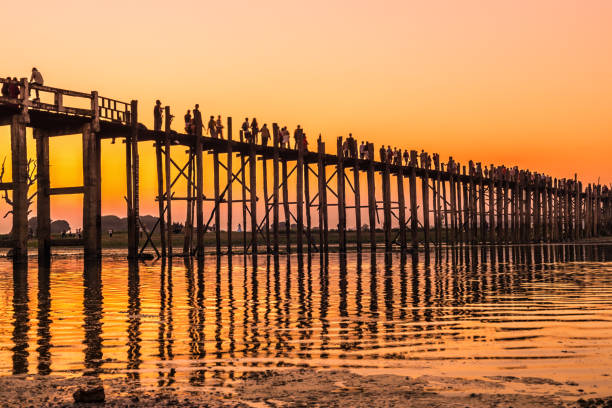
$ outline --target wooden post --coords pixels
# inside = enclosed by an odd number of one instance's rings
[[[457,230],[457,205],[456,184],[454,175],[455,169],[455,164],[452,158],[450,158],[448,163],[449,181],[450,209],[451,222],[451,226],[450,243],[454,244],[458,241]]]
[[[338,213],[338,229],[339,251],[342,252],[346,251],[346,219],[344,177],[344,160],[342,148],[342,137],[337,137],[337,175]]]
[[[268,185],[267,162],[267,156],[264,154],[262,157],[262,167],[263,189],[265,212],[264,210],[265,223],[266,252],[271,254],[270,229],[270,221],[269,212],[270,208],[269,206]]]
[[[255,144],[253,140],[250,144],[249,155],[249,159],[250,193],[250,205],[251,227],[251,243],[252,253],[256,254],[258,251],[257,235],[258,231],[257,212],[257,194],[256,171],[256,163],[257,165],[255,150]]]
[[[354,197],[355,209],[355,224],[357,252],[362,250],[361,233],[361,211],[360,188],[360,160],[357,158],[354,159],[353,176]]]
[[[488,228],[486,228],[485,193],[485,185],[482,170],[479,163],[478,170],[478,184],[479,194],[478,198],[479,204],[479,209],[478,211],[480,215],[479,217],[480,225],[480,241],[483,243],[487,242]]]
[[[441,198],[440,194],[441,188],[441,173],[439,160],[436,155],[436,160],[434,161],[435,167],[435,181],[433,181],[434,189],[435,221],[435,227],[436,245],[441,246],[441,230],[442,226],[441,205]]]
[[[227,251],[230,256],[233,252],[233,241],[232,237],[233,227],[233,162],[232,164],[233,156],[232,123],[232,117],[227,117],[227,135],[228,139],[227,146],[227,214]]]
[[[415,252],[418,248],[418,226],[417,203],[416,171],[417,161],[417,153],[414,149],[410,153],[410,165],[409,186],[410,202],[411,224],[411,238],[412,248]]]
[[[279,147],[280,137],[278,124],[274,123],[273,126],[273,205],[272,209],[273,215],[273,243],[274,253],[278,255],[279,247]]]
[[[158,136],[155,142],[156,158],[157,180],[158,211],[159,217],[159,227],[162,257],[167,257],[166,226],[164,215],[165,200],[164,185],[164,173],[162,161],[162,143]]]
[[[37,164],[37,227],[38,255],[39,259],[48,259],[51,254],[51,249],[50,242],[51,238],[50,227],[50,197],[49,193],[50,185],[49,162],[49,140],[48,135],[44,130],[34,129],[34,135],[36,142]]]
[[[215,231],[216,251],[217,255],[221,255],[221,230],[220,232],[221,218],[220,214],[221,208],[220,198],[219,161],[219,155],[217,151],[213,151],[213,181],[215,201],[214,212],[215,210]]]
[[[457,240],[461,243],[465,243],[465,228],[463,201],[463,189],[462,187],[464,183],[461,177],[460,167],[461,167],[458,162],[456,168],[457,169],[456,186],[456,207],[457,229]]]
[[[167,247],[168,257],[173,257],[172,226],[172,197],[171,174],[171,151],[170,128],[171,118],[170,109],[167,105],[165,108],[165,135],[164,139],[165,143],[165,193],[166,203]],[[198,171],[198,177],[200,177],[202,160],[201,153],[201,141],[200,144]],[[198,252],[203,248],[199,246],[204,240],[200,241],[200,231],[198,231]],[[201,207],[197,208],[198,218],[201,211]],[[197,153],[197,147],[198,143],[196,143],[196,155]],[[201,196],[197,198],[201,200]]]
[[[488,181],[489,203],[488,201],[489,219],[489,242],[493,245],[496,241],[496,237],[495,198],[495,183],[494,179],[493,170],[494,167],[492,163],[489,168]]]
[[[132,134],[126,136],[125,140],[126,166],[126,193],[127,211],[128,257],[130,259],[135,259],[137,256],[137,247],[134,241],[135,235],[135,229],[136,225],[134,216],[133,205],[133,188],[132,184],[133,180],[132,175],[132,154],[131,143]],[[137,121],[131,120],[132,129],[137,126]],[[83,146],[84,156],[85,154],[85,146]],[[134,115],[132,111],[132,120]],[[84,185],[85,183],[85,177],[84,179]]]
[[[547,192],[547,209],[548,207],[547,216],[547,224],[548,226],[547,231],[548,237],[547,242],[551,242],[554,241],[554,213],[553,202],[554,192],[552,186],[552,180],[548,177],[545,182],[545,187],[548,191]]]
[[[404,167],[400,165],[397,174],[398,207],[399,205],[398,214],[399,229],[400,245],[401,251],[406,251],[407,247],[406,223],[405,216],[405,195],[404,190],[403,175]]]
[[[191,147],[188,151],[188,164],[187,177],[188,181],[187,186],[187,203],[186,220],[184,230],[184,236],[183,255],[184,257],[192,255],[193,222],[194,194],[194,190],[191,183],[193,179],[193,150]],[[160,221],[163,221],[162,211],[163,213],[163,200],[160,199]],[[163,237],[164,241],[165,244],[165,237]]]
[[[442,194],[443,210],[442,208],[443,214],[443,219],[442,217],[444,229],[445,235],[444,233],[445,240],[448,244],[450,241],[450,231],[448,218],[449,212],[447,197],[446,181],[442,179],[441,183],[442,187]]]
[[[93,258],[97,256],[97,228],[96,217],[97,195],[96,164],[96,150],[95,135],[89,122],[82,127],[83,155],[83,180],[84,184],[83,205],[83,239],[85,258]],[[131,177],[131,173],[127,176]]]
[[[385,250],[389,252],[392,248],[391,225],[391,203],[390,180],[390,165],[388,161],[385,164],[384,170],[382,176],[383,207],[383,227],[385,239]]]
[[[471,200],[467,192],[472,190],[467,187],[471,183],[468,181],[472,177],[468,177],[468,180],[465,179],[465,165],[463,169],[464,180],[462,181],[463,207],[463,219],[465,240],[464,242],[472,243],[473,239],[472,229],[471,214]]]
[[[532,195],[532,184],[530,180],[530,174],[526,172],[524,183],[525,196],[524,205],[525,208],[524,213],[523,242],[527,243],[532,242],[532,236],[531,238],[532,228],[532,211],[534,198]]]
[[[504,222],[503,220],[504,228],[504,243],[510,243],[511,241],[509,233],[510,229],[509,218],[509,188],[508,175],[505,173],[503,181],[503,216]]]
[[[319,218],[320,240],[320,244],[322,251],[327,252],[328,250],[328,236],[327,189],[326,169],[325,162],[325,145],[319,137],[318,142],[318,165],[317,169],[318,177],[319,207]]]
[[[573,239],[576,240],[580,238],[581,236],[582,225],[581,220],[581,193],[582,189],[581,182],[578,182],[577,177],[575,175],[574,184],[575,189],[574,194],[574,234]]]
[[[428,184],[429,180],[428,175],[428,171],[426,166],[423,167],[422,186],[423,214],[424,246],[428,251],[430,238],[429,237],[429,186]]]
[[[376,211],[377,207],[376,200],[375,181],[374,164],[374,149],[372,143],[368,143],[368,165],[367,174],[368,196],[369,231],[370,235],[370,248],[372,252],[376,252]]]
[[[202,127],[200,123],[195,128],[195,144],[196,166],[196,252],[197,259],[203,259],[205,250],[204,245],[204,225],[203,202],[204,174],[203,163],[202,140]],[[169,254],[171,257],[171,242],[169,238]],[[172,225],[168,223],[168,230],[171,231]],[[167,152],[168,158],[170,155],[169,148]],[[166,211],[170,212],[170,206]]]
[[[297,230],[297,251],[300,255],[303,251],[303,234],[304,230],[303,217],[303,200],[304,194],[303,179],[304,175],[303,144],[303,135],[296,140],[298,146],[297,146],[296,179],[296,208]]]
[[[134,236],[134,253],[137,257],[139,245],[139,226],[138,222],[139,218],[139,164],[138,141],[139,136],[138,115],[138,102],[135,100],[131,100],[131,141],[132,171],[131,175],[132,179],[132,192],[133,196],[132,201],[133,219],[132,217]],[[94,157],[100,158],[100,153],[98,148],[93,149],[96,151]],[[101,209],[99,203],[97,211],[101,216]],[[169,117],[169,108],[167,108],[167,114]],[[92,130],[95,124],[95,119],[92,125]],[[97,136],[96,139],[96,144],[99,145]],[[97,235],[101,233],[101,231],[97,231]],[[100,190],[99,185],[96,190]],[[101,172],[101,167],[100,170],[95,170]]]
[[[311,223],[311,212],[310,197],[309,174],[309,165],[305,163],[304,174],[304,193],[305,199],[306,221],[306,234],[308,241],[308,253],[311,253],[313,249],[312,246]]]
[[[245,162],[244,153],[241,152],[240,156],[241,162],[241,203],[242,211],[243,243],[243,250],[246,255],[247,249],[247,230],[246,226],[247,220],[247,208],[246,199],[247,201],[246,192],[246,167]],[[242,130],[240,132],[240,142],[243,143],[244,141],[244,134]]]
[[[281,163],[282,165],[282,171],[283,187],[282,191],[283,197],[283,204],[285,225],[286,245],[286,250],[289,254],[291,249],[290,232],[291,227],[290,212],[289,202],[288,183],[288,175],[287,162],[284,158]]]

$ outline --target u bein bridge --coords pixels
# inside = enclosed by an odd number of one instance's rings
[[[37,237],[39,258],[49,258],[52,246],[83,246],[86,258],[99,257],[101,253],[101,140],[106,139],[124,139],[125,146],[128,234],[128,257],[134,259],[153,252],[160,257],[185,256],[204,257],[204,234],[215,233],[215,253],[279,252],[282,235],[287,251],[329,251],[331,231],[337,238],[338,251],[346,251],[349,245],[360,251],[367,247],[374,251],[381,245],[387,251],[429,249],[429,245],[482,244],[501,244],[570,241],[610,234],[612,230],[612,192],[607,186],[584,184],[576,179],[555,179],[536,173],[491,165],[483,170],[480,163],[463,166],[451,159],[441,164],[436,154],[432,163],[429,154],[412,151],[406,164],[374,161],[374,145],[367,144],[367,159],[346,155],[342,138],[338,137],[331,153],[326,153],[326,143],[319,137],[315,151],[308,151],[301,142],[295,150],[279,146],[279,126],[273,124],[272,146],[264,146],[246,141],[241,130],[237,141],[234,137],[231,117],[227,118],[226,139],[202,136],[201,127],[193,134],[182,134],[171,130],[171,109],[166,106],[164,130],[151,130],[138,123],[138,101],[124,102],[100,96],[96,91],[84,93],[31,84],[21,78],[18,97],[0,96],[0,125],[11,126],[12,182],[0,182],[0,190],[11,190],[13,223],[10,239],[0,242],[0,246],[11,248],[15,260],[27,257],[28,223],[28,171],[26,127],[32,127],[36,146],[37,178]],[[49,137],[82,134],[83,186],[51,188],[49,169]],[[139,217],[139,147],[141,142],[155,142],[159,219],[150,232]],[[82,239],[51,239],[50,196],[64,194],[83,194],[83,218]],[[179,200],[187,203],[183,248],[177,251],[172,242],[172,205]],[[243,226],[240,250],[233,242],[232,225],[239,220]],[[347,219],[354,216],[354,240],[347,239]],[[376,226],[381,211],[384,239],[378,242]],[[49,104],[29,97],[33,90],[52,100]],[[212,176],[214,192],[204,192],[204,178]],[[329,211],[337,212],[337,228],[329,228]],[[212,154],[212,170],[204,165],[204,152]],[[186,191],[177,192],[174,187],[179,180],[186,180]],[[360,191],[362,172],[366,178],[367,192]],[[204,211],[205,200],[214,203],[209,214]],[[367,229],[362,222],[362,209],[367,209]],[[227,220],[222,224],[221,207],[227,208]],[[176,158],[177,148],[186,160],[182,165]],[[79,108],[67,106],[63,99],[71,99]],[[153,235],[159,234],[160,249],[154,244]],[[233,212],[238,204],[242,212]]]

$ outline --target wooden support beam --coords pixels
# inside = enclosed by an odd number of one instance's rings
[[[158,208],[159,227],[161,246],[161,251],[162,257],[167,257],[166,229],[166,225],[164,217],[164,211],[164,173],[162,159],[162,144],[160,139],[155,142],[156,160],[157,184]]]
[[[319,211],[319,220],[320,246],[322,251],[327,252],[328,250],[328,237],[327,206],[327,188],[326,169],[324,160],[325,154],[325,145],[319,137],[317,144],[318,145],[317,160],[318,189]]]
[[[355,218],[356,243],[357,251],[362,251],[361,224],[361,211],[360,188],[360,172],[359,163],[356,163],[353,167],[353,182],[354,196]]]
[[[169,257],[173,257],[173,248],[172,235],[173,231],[172,220],[172,194],[171,171],[171,131],[170,127],[171,121],[170,108],[166,106],[165,109],[165,132],[164,136],[165,148],[165,187],[166,209],[166,220],[167,230],[166,228],[167,256]],[[200,159],[198,168],[201,169],[201,144],[200,147],[200,153],[199,157]],[[197,197],[201,203],[201,194]],[[198,238],[198,251],[199,249],[200,242]],[[201,174],[201,170],[197,172]],[[196,155],[197,153],[197,146],[196,148]]]
[[[274,253],[278,255],[279,247],[279,152],[280,134],[278,125],[274,122],[273,127],[273,201],[272,205],[273,219],[273,243]]]
[[[11,143],[12,165],[13,189],[12,202],[13,222],[12,229],[13,251],[13,259],[20,261],[27,259],[27,255],[28,221],[27,217],[28,207],[28,173],[26,135],[26,124],[22,115],[13,115],[11,119]]]
[[[303,216],[304,186],[303,187],[304,179],[304,165],[303,136],[300,135],[296,140],[297,145],[296,182],[296,215],[297,231],[296,236],[297,240],[297,251],[300,255],[303,251],[304,218]]]
[[[194,171],[193,161],[194,155],[193,150],[191,147],[188,151],[187,186],[187,191],[186,218],[184,230],[183,256],[191,256],[193,248],[193,211],[195,203],[194,197],[195,195],[193,179]],[[159,200],[160,217],[159,218],[162,223],[164,219],[163,215],[164,209],[164,199]],[[165,250],[166,238],[164,235],[162,249]],[[163,183],[162,188],[163,190]]]
[[[100,181],[96,179],[96,151],[95,134],[92,129],[91,124],[88,123],[83,126],[82,133],[83,167],[83,180],[84,184],[83,205],[83,240],[85,255],[86,258],[93,258],[97,256],[97,226],[96,219],[97,213],[96,208],[99,203],[97,199],[97,183]],[[131,173],[127,175],[131,177]]]
[[[288,180],[287,161],[282,159],[282,181],[283,207],[285,227],[286,243],[286,250],[289,254],[291,249],[290,234],[290,212],[289,205]]]
[[[247,221],[247,208],[246,185],[246,167],[245,158],[243,154],[240,155],[242,173],[241,171],[241,184],[242,220],[243,242],[243,250],[246,255],[248,245],[247,238],[247,229],[246,225]],[[240,129],[240,142],[243,143],[244,141],[244,132]]]
[[[392,239],[391,232],[392,234],[391,203],[390,173],[390,166],[389,162],[386,162],[382,176],[383,207],[383,226],[385,241],[385,251],[391,251],[392,247]]]
[[[50,215],[50,185],[49,162],[49,139],[43,130],[35,129],[34,134],[36,141],[37,169],[37,229],[38,251],[39,259],[48,259],[51,254],[51,247],[50,242],[51,238],[50,227],[51,220]]]
[[[488,188],[489,198],[488,202],[489,222],[489,242],[493,245],[496,241],[496,229],[495,194],[495,183],[493,175],[493,169],[494,167],[492,163],[489,168],[488,181]]]
[[[216,254],[219,255],[221,254],[221,217],[220,210],[221,206],[220,199],[219,160],[219,155],[215,150],[213,153],[213,183],[214,189],[215,207],[215,232]]]
[[[417,152],[413,150],[410,153],[410,170],[409,181],[411,224],[411,238],[412,248],[415,252],[418,248],[418,226],[417,203],[416,171],[417,161]]]
[[[249,190],[250,198],[250,207],[251,229],[251,249],[253,254],[258,254],[258,249],[257,235],[258,230],[257,213],[257,193],[256,170],[256,166],[257,162],[255,152],[255,146],[254,142],[251,142],[249,153],[249,162],[250,192]]]
[[[422,181],[423,221],[424,241],[424,245],[426,252],[429,248],[430,238],[429,234],[430,232],[430,224],[429,220],[430,216],[429,211],[429,176],[428,171],[425,166],[423,170]]]
[[[449,212],[449,203],[447,200],[447,192],[446,181],[442,179],[441,183],[442,193],[443,209],[443,213],[442,224],[444,228],[445,234],[444,233],[446,243],[450,243],[450,230],[448,218]]]
[[[344,160],[342,146],[342,137],[337,137],[337,171],[336,178],[337,176],[338,212],[338,239],[340,252],[346,251],[346,231],[345,186]]]
[[[270,237],[270,224],[269,209],[270,211],[269,203],[268,186],[267,157],[263,156],[262,159],[262,169],[263,187],[264,203],[265,209],[264,213],[265,219],[265,228],[266,250],[267,254],[272,252]]]
[[[50,195],[63,195],[82,194],[86,191],[84,186],[76,186],[74,187],[66,187],[50,188],[47,190],[47,194]]]
[[[400,171],[398,171],[396,176],[397,180],[398,208],[399,235],[400,241],[400,248],[402,252],[407,250],[406,220],[405,207],[405,198],[403,176],[403,166],[400,166]]]
[[[441,237],[442,220],[441,207],[441,197],[440,193],[441,189],[441,174],[440,170],[439,161],[436,156],[436,160],[434,160],[435,168],[435,178],[433,182],[434,190],[434,206],[435,210],[434,214],[435,218],[435,235],[436,245],[441,245],[442,238]]]
[[[305,164],[304,175],[304,196],[306,215],[306,235],[308,239],[308,253],[311,253],[313,249],[313,245],[311,231],[311,208],[310,191],[309,174],[310,170],[308,164]]]
[[[232,126],[232,118],[228,116],[227,121],[227,141],[228,139],[227,148],[227,200],[227,251],[230,256],[233,252],[233,241],[232,237],[233,227],[233,165],[232,161],[233,159]]]
[[[377,208],[376,199],[375,178],[374,165],[374,148],[372,143],[368,143],[368,165],[367,174],[368,196],[369,234],[370,232],[370,247],[372,252],[376,252],[376,212]]]

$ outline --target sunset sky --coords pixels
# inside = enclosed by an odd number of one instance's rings
[[[28,76],[32,65],[40,69],[48,86],[90,92],[126,101],[138,99],[141,121],[152,128],[152,107],[157,97],[178,116],[174,128],[180,130],[184,111],[199,102],[204,115],[232,116],[235,122],[256,116],[260,123],[302,124],[311,140],[321,133],[332,147],[336,137],[351,132],[357,139],[438,153],[444,159],[451,155],[460,162],[474,161],[518,166],[560,177],[573,177],[575,171],[583,182],[612,183],[612,23],[612,2],[603,0],[579,1],[548,0],[476,1],[268,1],[56,1],[4,2],[1,26],[2,76]],[[103,213],[125,216],[123,146],[103,142]],[[51,186],[80,186],[82,170],[80,136],[56,138],[51,143]],[[153,198],[156,186],[151,143],[141,144],[141,214],[154,214],[157,208]],[[81,225],[81,196],[52,198],[52,219],[67,219],[74,228]],[[10,153],[9,127],[1,127],[0,159]],[[0,221],[0,232],[10,228],[10,217]],[[34,158],[34,140],[28,137],[29,150]],[[1,203],[2,216],[9,206]]]

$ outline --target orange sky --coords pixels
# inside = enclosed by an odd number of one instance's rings
[[[584,182],[611,183],[612,113],[612,1],[428,1],[352,1],[243,1],[221,2],[183,1],[109,1],[103,2],[63,1],[2,4],[3,20],[0,33],[13,41],[2,41],[1,75],[26,76],[34,64],[42,71],[47,85],[83,91],[98,90],[101,95],[127,101],[140,100],[140,120],[152,125],[152,104],[157,97],[170,106],[178,118],[197,101],[205,114],[218,114],[239,118],[256,116],[261,123],[274,121],[294,127],[299,122],[311,138],[322,133],[332,147],[336,136],[352,133],[359,139],[434,152],[464,162],[470,159],[487,163],[516,165],[560,177],[572,176],[575,171]],[[122,146],[103,143],[103,212],[124,215]],[[67,186],[80,184],[80,137],[54,139],[51,146],[52,186]],[[143,213],[154,213],[153,193],[155,186],[151,145],[141,144]],[[67,218],[73,227],[81,226],[81,198],[52,198],[52,219]],[[0,231],[7,231],[11,219],[0,220]],[[0,157],[8,155],[9,146],[5,141],[0,148]],[[0,129],[2,140],[10,140],[7,126]],[[28,139],[30,152],[34,152],[33,139]]]

